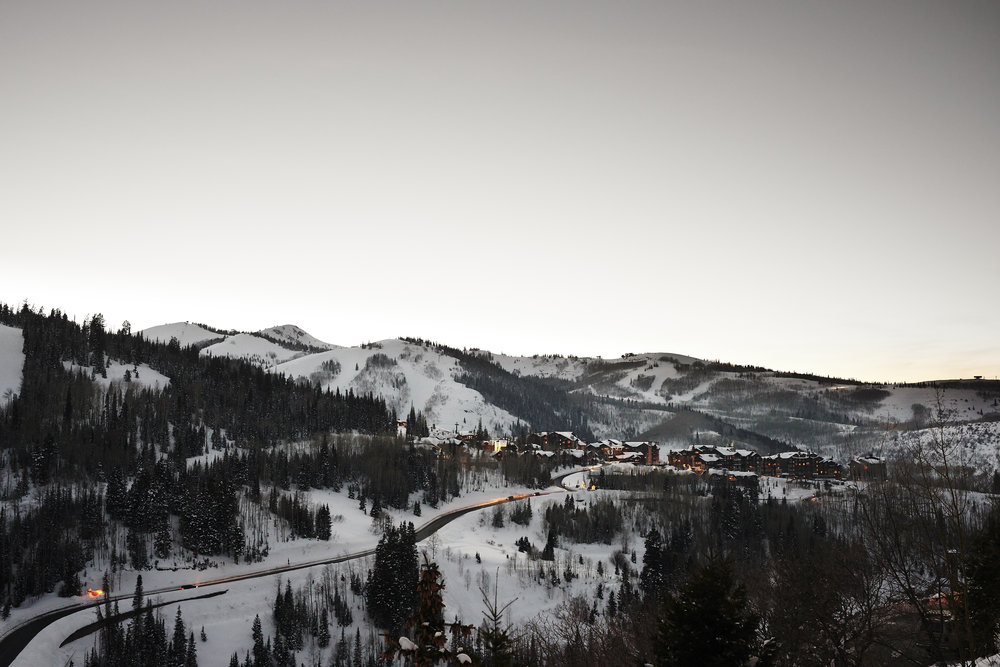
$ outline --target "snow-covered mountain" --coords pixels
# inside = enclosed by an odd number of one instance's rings
[[[334,391],[379,394],[403,417],[412,407],[424,414],[428,422],[444,428],[474,429],[480,422],[492,432],[508,432],[516,424],[565,429],[583,425],[596,437],[628,437],[686,444],[697,434],[759,446],[802,446],[842,459],[865,451],[882,449],[888,431],[920,430],[940,414],[950,423],[988,422],[1000,412],[1000,389],[994,384],[951,382],[921,385],[878,385],[708,361],[673,353],[630,354],[614,359],[548,355],[517,357],[477,350],[459,350],[417,339],[391,339],[356,347],[342,347],[322,342],[293,324],[251,333],[223,333],[219,330],[182,323],[145,330],[144,335],[161,340],[174,336],[184,344],[202,345],[201,354],[242,359],[270,370]],[[991,429],[971,431],[988,440]]]
[[[404,419],[411,407],[423,413],[429,425],[466,430],[475,429],[480,423],[492,432],[508,432],[520,419],[509,412],[488,402],[481,393],[455,380],[463,371],[458,360],[439,351],[432,345],[393,339],[356,347],[342,347],[321,341],[295,325],[287,324],[252,333],[225,333],[189,323],[176,323],[146,329],[142,333],[146,338],[166,342],[175,337],[183,345],[199,345],[201,355],[240,359],[274,372],[314,383],[327,390],[380,395]]]

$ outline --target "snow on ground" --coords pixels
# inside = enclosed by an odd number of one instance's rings
[[[417,526],[446,511],[515,495],[529,495],[534,516],[525,527],[510,521],[511,503],[472,512],[460,517],[417,545],[439,564],[444,580],[445,619],[480,624],[484,610],[481,588],[496,594],[501,606],[516,598],[507,615],[508,622],[519,624],[551,613],[557,606],[577,595],[592,595],[602,581],[609,592],[619,586],[610,561],[615,551],[636,549],[641,564],[642,539],[630,531],[614,537],[609,544],[559,544],[554,562],[530,561],[513,543],[523,536],[540,549],[546,541],[543,519],[545,505],[565,502],[565,490],[552,487],[536,497],[531,489],[504,486],[496,479],[493,486],[486,484],[434,510],[424,505],[423,517],[414,517],[410,511],[391,511],[394,521],[409,520]],[[160,610],[171,633],[178,602],[186,627],[197,635],[204,625],[208,642],[197,642],[199,664],[203,667],[226,667],[233,652],[238,650],[241,661],[251,645],[250,629],[255,615],[259,614],[265,635],[275,634],[271,609],[276,592],[290,580],[293,590],[331,577],[336,581],[354,571],[364,578],[373,561],[370,557],[330,566],[318,566],[251,580],[180,590],[179,586],[287,564],[301,563],[374,548],[379,539],[371,521],[346,494],[315,490],[302,493],[312,504],[329,503],[334,520],[332,541],[280,540],[280,531],[271,526],[270,554],[262,563],[248,564],[222,563],[206,570],[142,571],[145,591],[168,587],[178,589],[152,596],[154,602],[171,602]],[[13,664],[17,667],[51,664],[82,663],[83,655],[93,647],[95,634],[58,647],[73,631],[94,621],[94,610],[82,610],[48,626],[34,639]],[[762,478],[761,497],[784,497],[791,501],[811,500],[818,488],[781,479]],[[607,496],[624,502],[631,494],[620,491],[585,491],[587,471],[581,469],[563,481],[581,503]],[[63,607],[67,601],[51,595],[14,611],[4,630],[42,611]],[[350,596],[354,623],[345,630],[349,640],[360,627],[363,642],[373,630],[366,622],[361,600]],[[323,652],[309,646],[297,654],[298,662],[328,664],[331,648]],[[137,573],[129,570],[115,576],[115,592],[130,597]],[[98,587],[102,574],[92,570],[85,579],[84,586]],[[499,506],[504,513],[504,527],[494,527],[492,516]],[[226,594],[202,600],[179,601],[224,589]],[[561,574],[571,567],[580,577],[565,583]],[[554,568],[560,582],[553,586],[548,576]],[[334,622],[331,632],[335,644],[341,633]],[[604,575],[597,574],[597,561],[604,561]],[[131,607],[127,598],[119,604],[123,611]],[[539,580],[539,567],[545,567],[545,581]],[[634,470],[622,463],[611,467]]]
[[[614,580],[613,569],[607,562],[614,550],[621,548],[620,540],[612,539],[612,544],[567,544],[557,548],[555,562],[531,561],[514,543],[521,537],[525,537],[540,550],[545,545],[544,508],[550,503],[562,503],[566,496],[560,495],[531,499],[533,514],[530,524],[523,526],[510,522],[508,513],[502,528],[495,528],[492,523],[493,509],[466,515],[442,528],[436,535],[417,546],[428,551],[428,556],[439,564],[444,578],[445,588],[443,594],[446,618],[478,625],[483,619],[484,606],[481,588],[493,595],[496,586],[497,599],[501,606],[516,598],[505,620],[518,625],[550,612],[558,605],[576,595],[591,594],[597,585],[596,561],[605,560],[605,583],[610,586]],[[568,561],[589,574],[566,584],[561,578]],[[560,586],[539,582],[539,567],[556,570],[560,577]],[[578,564],[581,556],[585,559],[583,565]],[[476,563],[476,553],[482,562]]]
[[[254,615],[260,614],[265,634],[275,634],[271,610],[277,586],[290,579],[294,589],[322,577],[326,566],[317,566],[284,574],[181,591],[179,586],[290,564],[307,562],[372,549],[378,544],[379,534],[371,518],[358,509],[358,501],[348,498],[346,493],[313,490],[300,495],[313,504],[329,504],[333,518],[333,536],[329,542],[305,539],[282,540],[282,529],[269,522],[270,552],[263,562],[253,564],[225,562],[201,571],[191,569],[190,564],[180,560],[159,563],[160,567],[179,567],[175,570],[119,571],[114,578],[114,593],[129,596],[135,588],[136,574],[142,574],[144,589],[148,591],[170,587],[178,590],[153,596],[154,601],[173,601],[226,589],[227,593],[218,597],[182,603],[182,613],[186,626],[197,634],[203,625],[209,642],[198,644],[198,662],[203,667],[226,667],[234,650],[238,650],[242,659],[246,650],[251,647],[250,630]],[[60,649],[59,644],[72,632],[94,621],[94,611],[82,610],[50,625],[34,639],[13,664],[18,667],[67,663],[70,659],[81,665],[83,655],[92,648],[96,634],[81,638]],[[389,510],[395,521],[412,521],[417,528],[437,515],[447,511],[509,496],[534,493],[530,488],[500,487],[471,491],[434,510],[424,504],[422,517],[415,517],[411,511]],[[12,610],[11,618],[4,623],[3,632],[12,629],[25,619],[41,612],[66,606],[67,600],[50,595]],[[329,567],[333,577],[356,571],[364,578],[373,561],[370,557]],[[363,638],[367,638],[369,627],[365,624],[363,608],[359,604],[353,611],[355,622],[346,632],[352,638],[356,627],[361,627]],[[84,587],[99,588],[103,571],[90,570],[84,574]],[[172,627],[176,604],[160,610],[167,621],[168,633]],[[130,608],[130,600],[120,602],[122,612]],[[81,603],[89,601],[84,597],[76,599]],[[308,653],[299,653],[300,661]],[[340,637],[337,630],[334,642]]]
[[[14,395],[20,392],[24,362],[23,343],[23,336],[20,329],[0,324],[0,405],[4,404]]]
[[[152,389],[164,389],[170,382],[169,378],[145,364],[125,364],[117,360],[109,360],[106,364],[106,377],[95,372],[92,366],[82,366],[68,362],[64,362],[64,367],[71,372],[83,372],[92,377],[94,381],[106,389],[114,383],[126,385],[126,373],[128,373],[130,382],[140,386]]]
[[[224,334],[217,333],[198,325],[187,322],[170,323],[145,329],[140,332],[147,340],[169,343],[172,338],[176,338],[182,347],[193,345],[209,340],[224,338]]]
[[[761,477],[759,481],[760,487],[760,501],[772,498],[778,500],[785,499],[790,502],[805,501],[817,496],[821,488],[820,483],[813,481],[801,481],[784,478],[768,477]]]

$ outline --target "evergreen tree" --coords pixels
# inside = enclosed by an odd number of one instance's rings
[[[169,527],[168,517],[166,512],[162,512],[157,520],[157,526],[154,539],[154,552],[157,558],[164,559],[169,557],[172,545],[172,540]]]
[[[753,652],[759,619],[747,609],[746,588],[735,583],[730,564],[726,561],[713,560],[695,572],[676,595],[668,594],[664,601],[662,614],[658,624],[656,651],[657,664],[681,667],[722,666],[742,665],[749,660]]]
[[[326,541],[330,540],[332,533],[332,521],[330,509],[328,505],[323,505],[316,511],[315,526],[315,534],[318,539]]]
[[[412,522],[398,527],[389,525],[376,548],[374,565],[365,588],[366,601],[369,613],[377,627],[385,629],[400,629],[416,604],[416,583],[418,579],[418,560]]]
[[[187,635],[181,613],[181,607],[178,605],[172,639],[170,646],[170,663],[172,667],[184,667],[187,653]]]
[[[143,607],[143,587],[142,574],[137,575],[135,588],[132,605],[132,609],[141,610]]]
[[[270,660],[264,642],[261,622],[258,614],[256,615],[252,625],[253,657],[253,667],[268,667]]]
[[[510,635],[510,627],[504,624],[503,615],[516,600],[516,598],[501,606],[498,601],[498,584],[495,584],[492,600],[484,587],[480,588],[485,609],[482,625],[480,627],[479,636],[482,640],[487,664],[493,667],[508,667],[513,665],[514,638]]]
[[[390,638],[384,655],[391,658],[397,649],[405,658],[407,662],[416,665],[434,665],[444,656],[446,640],[443,611],[444,605],[441,591],[444,587],[438,565],[428,560],[425,553],[419,581],[416,588],[418,602],[414,614],[406,620],[405,627],[412,635],[412,645],[403,645],[403,638],[398,642]]]
[[[186,648],[184,667],[197,667],[197,652],[194,632],[190,632]]]
[[[352,667],[362,667],[363,659],[363,655],[360,634],[360,628],[357,628],[354,643],[354,648],[352,662]]]
[[[645,541],[645,548],[643,558],[643,565],[640,575],[640,586],[644,595],[648,598],[655,598],[664,584],[665,579],[663,569],[662,544],[661,537],[658,531],[652,528],[647,535]]]
[[[329,630],[329,618],[327,609],[324,607],[322,611],[318,622],[317,637],[317,642],[320,648],[326,648],[330,643],[331,638]]]
[[[556,545],[556,537],[554,529],[550,527],[548,533],[546,542],[541,555],[541,559],[547,561],[554,561],[554,549]]]
[[[333,663],[334,667],[345,667],[348,663],[350,658],[349,654],[350,650],[348,643],[345,636],[345,631],[342,627],[341,636],[335,646]]]

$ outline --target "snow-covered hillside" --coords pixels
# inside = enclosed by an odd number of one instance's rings
[[[218,341],[200,350],[204,356],[221,356],[244,360],[265,368],[271,368],[277,364],[319,350],[335,349],[339,347],[319,340],[298,327],[290,324],[276,326],[253,333],[225,333],[187,322],[181,322],[153,327],[141,331],[145,338],[165,343],[175,338],[183,346],[197,345],[212,341]]]
[[[505,370],[520,376],[532,376],[544,378],[553,378],[574,381],[579,379],[586,371],[588,360],[584,358],[574,357],[564,357],[560,355],[536,355],[529,357],[520,357],[496,354],[491,358]]]
[[[306,354],[305,352],[294,350],[256,335],[248,333],[240,333],[235,335],[229,336],[222,341],[206,347],[199,352],[203,356],[227,357],[237,359],[241,359],[265,368],[273,368],[275,365]]]
[[[451,428],[457,423],[460,430],[474,429],[481,419],[484,427],[493,432],[506,432],[517,420],[515,416],[487,402],[480,393],[458,382],[455,378],[462,370],[457,360],[431,347],[396,339],[390,339],[361,347],[339,348],[325,352],[300,356],[277,365],[275,371],[292,377],[310,380],[325,389],[382,395],[401,418],[405,418],[411,406],[423,413],[429,425]]]
[[[335,349],[341,346],[327,343],[316,338],[306,332],[298,326],[290,324],[286,324],[265,329],[258,332],[259,335],[276,340],[279,342],[292,347],[300,347],[313,348],[322,350]]]
[[[176,338],[181,346],[185,347],[224,337],[224,335],[189,322],[179,322],[156,326],[142,330],[142,334],[146,339],[165,343],[169,343],[172,338]]]
[[[880,439],[877,446],[873,448],[878,455],[888,458],[896,458],[913,461],[915,452],[919,449],[923,456],[940,463],[942,450],[947,453],[949,465],[965,466],[975,471],[1000,471],[1000,422],[980,422],[955,424],[921,429],[893,432]]]
[[[402,419],[412,407],[423,413],[428,423],[448,428],[475,429],[480,422],[492,432],[506,432],[519,421],[514,415],[487,402],[480,393],[455,380],[461,369],[457,360],[438,351],[432,347],[395,339],[358,347],[339,347],[319,340],[295,325],[281,325],[257,332],[222,335],[190,323],[177,323],[147,329],[143,333],[146,337],[167,342],[174,336],[184,346],[221,338],[223,339],[202,349],[200,355],[241,359],[271,371],[310,381],[327,390],[381,395]]]
[[[0,405],[6,403],[10,396],[18,394],[20,390],[24,363],[23,342],[23,336],[20,329],[0,324]]]

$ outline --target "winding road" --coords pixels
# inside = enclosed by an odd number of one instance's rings
[[[93,602],[75,602],[61,608],[40,614],[24,621],[0,638],[0,667],[8,667],[35,636],[50,624],[69,615],[82,612],[104,604],[105,599]],[[204,581],[181,586],[172,586],[144,591],[147,596],[197,588],[198,589],[251,579],[272,576],[297,570],[338,563],[374,555],[375,548],[324,559],[319,559]],[[468,513],[496,505],[532,497],[561,493],[567,490],[561,486],[564,478],[582,471],[578,469],[552,477],[552,486],[559,486],[559,490],[549,490],[523,494],[515,494],[452,510],[437,515],[415,530],[416,542],[422,541],[450,522]],[[131,600],[133,594],[122,594],[110,597],[111,602],[118,600]]]

